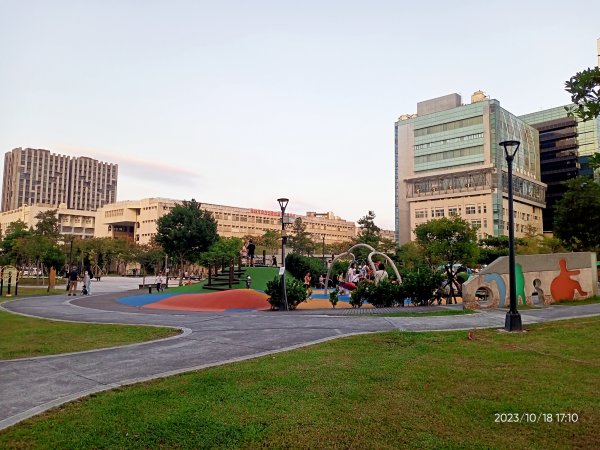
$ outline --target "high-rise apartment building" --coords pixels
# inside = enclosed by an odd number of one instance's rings
[[[461,216],[478,228],[479,237],[488,236],[508,235],[508,218],[507,165],[503,149],[498,143],[507,140],[519,140],[521,145],[513,163],[513,179],[515,236],[523,236],[529,224],[542,232],[542,211],[545,206],[546,185],[540,181],[540,167],[538,131],[501,107],[497,100],[487,98],[480,90],[473,94],[470,104],[463,105],[460,95],[454,94],[417,103],[417,114],[401,116],[395,125],[395,141],[396,231],[398,244],[403,244],[414,239],[414,227],[431,219],[456,215]]]
[[[45,205],[52,206],[65,205],[70,209],[95,211],[102,206],[116,201],[118,168],[116,164],[102,162],[86,157],[73,157],[55,154],[43,149],[17,148],[5,154],[1,211],[14,210],[24,205]]]

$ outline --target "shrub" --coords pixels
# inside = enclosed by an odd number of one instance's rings
[[[339,290],[337,287],[336,289],[329,293],[329,300],[332,305],[333,309],[336,306],[339,300]]]
[[[349,303],[355,308],[360,308],[365,301],[369,301],[370,293],[371,295],[371,290],[373,283],[363,281],[358,283],[357,288],[352,291],[350,295],[350,299]]]
[[[443,277],[441,273],[434,271],[427,267],[421,267],[417,269],[405,271],[402,276],[403,281],[402,286],[403,296],[410,297],[413,304],[417,306],[422,306],[429,305],[432,298],[434,290],[440,286]]]
[[[306,301],[306,292],[305,288],[301,282],[293,277],[289,276],[286,276],[286,293],[288,304],[290,310],[295,310],[299,303]],[[265,292],[269,296],[268,301],[271,305],[272,309],[276,309],[279,308],[281,297],[281,276],[277,276],[271,281],[267,282],[267,286]]]
[[[373,284],[370,289],[368,300],[369,303],[376,307],[390,307],[398,305],[404,306],[403,297],[403,290],[401,285],[395,284],[388,280],[385,279],[380,281],[377,285]]]
[[[316,286],[319,276],[319,274],[328,272],[325,267],[321,258],[307,257],[295,253],[291,253],[286,256],[285,264],[286,270],[299,280],[303,280],[306,273],[310,271],[311,275],[311,286]]]

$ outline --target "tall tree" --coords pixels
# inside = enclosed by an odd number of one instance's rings
[[[584,177],[578,177],[565,182],[567,189],[562,198],[555,204],[554,223],[554,233],[569,249],[577,251],[600,251],[600,185]]]
[[[367,215],[364,216],[358,220],[359,228],[357,239],[357,243],[362,243],[370,245],[377,249],[380,241],[380,233],[381,229],[376,225],[375,226],[374,220],[376,216],[373,211],[368,211]]]
[[[574,107],[566,107],[569,114],[573,115],[585,121],[593,119],[600,116],[600,66],[594,68],[590,68],[578,73],[565,82],[565,90],[571,94],[571,99],[574,104]]]
[[[472,264],[476,262],[479,251],[477,243],[476,229],[465,220],[458,216],[454,216],[449,218],[432,219],[425,223],[418,225],[415,229],[416,240],[423,248],[432,268],[441,264],[448,264],[452,265],[458,262],[465,264]]]
[[[200,208],[200,204],[193,199],[189,201],[185,201],[181,204],[176,204],[174,208],[167,214],[158,219],[157,226],[156,242],[161,245],[167,254],[176,257],[183,264],[197,261],[203,252],[207,250],[218,238],[217,229],[217,222],[211,213]],[[183,270],[180,276],[180,285],[182,282]]]
[[[279,242],[281,238],[280,233],[273,230],[267,230],[261,237],[260,242],[270,254],[274,254],[274,253],[278,247]]]
[[[35,234],[47,236],[55,240],[59,238],[59,227],[57,210],[40,211],[35,217],[37,220],[34,230]]]
[[[306,231],[306,226],[299,216],[294,222],[292,229],[293,236],[290,237],[289,245],[295,253],[309,255],[314,251],[316,245],[312,238],[311,234]]]

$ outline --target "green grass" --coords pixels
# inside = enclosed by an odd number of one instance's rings
[[[267,282],[272,280],[278,273],[279,269],[274,267],[246,267],[244,279],[239,283],[233,285],[233,288],[240,289],[246,289],[245,278],[249,274],[252,279],[251,289],[265,291]],[[193,284],[188,286],[177,286],[169,287],[168,292],[171,293],[211,293],[215,290],[205,289],[204,285],[208,280],[203,280],[202,282]],[[177,283],[178,280],[170,279],[169,281],[170,285]]]
[[[29,420],[0,433],[0,448],[120,448],[135,449],[158,448],[368,448],[379,449],[414,448],[418,449],[507,448],[549,449],[560,448],[596,448],[600,431],[600,362],[600,317],[529,325],[526,333],[505,333],[494,330],[474,330],[474,340],[467,339],[467,331],[423,333],[392,332],[346,338],[294,351],[164,379],[94,395]],[[577,413],[578,423],[547,423],[496,423],[495,413]]]
[[[565,306],[574,306],[592,304],[600,303],[600,296],[596,296],[587,299],[583,299],[571,301],[567,301],[556,303],[556,305]]]
[[[466,315],[475,313],[475,311],[467,310],[457,310],[454,309],[450,310],[442,310],[419,312],[411,312],[411,311],[391,313],[379,314],[366,314],[370,316],[383,317],[413,317],[436,316],[443,316]]]
[[[179,330],[167,328],[119,325],[84,324],[46,320],[23,316],[11,313],[0,311],[0,356],[1,360],[38,356],[42,356],[102,348],[153,340],[179,334]],[[26,297],[34,296],[38,290],[37,295],[47,295],[46,289],[27,289]]]

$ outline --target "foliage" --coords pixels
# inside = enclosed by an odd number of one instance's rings
[[[368,292],[368,302],[376,307],[390,307],[398,305],[404,306],[403,297],[403,293],[404,289],[402,285],[393,283],[389,280],[383,279],[378,284],[370,283],[372,284]]]
[[[361,281],[354,290],[350,293],[350,299],[349,304],[354,308],[361,308],[363,304],[369,300],[371,294],[371,290],[374,285],[373,283],[365,281]]]
[[[292,248],[295,253],[309,255],[315,251],[316,245],[310,233],[306,232],[306,226],[299,216],[294,222],[292,231],[293,235],[289,239],[288,245]]]
[[[35,234],[47,236],[57,240],[59,236],[58,210],[50,210],[48,211],[42,211],[38,213],[35,217],[37,221],[35,228]]]
[[[373,211],[368,211],[367,215],[364,216],[358,220],[359,228],[357,243],[364,243],[370,245],[375,248],[377,248],[379,243],[381,229],[373,222],[376,216]]]
[[[339,300],[339,289],[337,288],[330,292],[329,295],[329,300],[332,305],[332,308],[335,308]]]
[[[416,270],[403,271],[402,276],[402,295],[405,297],[409,297],[414,305],[419,306],[429,305],[433,295],[433,291],[440,286],[443,278],[443,274],[428,267],[422,267]]]
[[[556,238],[551,238],[537,232],[537,228],[531,224],[526,226],[525,236],[515,241],[516,247],[516,253],[525,255],[536,254],[545,254],[561,252],[565,251],[560,240]]]
[[[160,268],[165,256],[164,250],[152,240],[150,244],[138,245],[136,249],[136,258],[143,270],[143,274],[160,272]],[[95,253],[90,253],[90,259],[93,260]]]
[[[234,260],[234,264],[236,264],[243,244],[242,240],[234,237],[226,238],[219,237],[216,242],[213,243],[207,251],[202,254],[199,260],[203,265],[213,264],[216,261],[221,261],[224,259],[227,261]]]
[[[584,177],[578,177],[565,182],[567,189],[562,198],[555,204],[554,233],[564,244],[569,250],[580,251],[598,251],[600,247],[600,185]]]
[[[341,272],[344,277],[347,272],[350,265],[350,260],[340,259],[333,264],[330,272],[331,274],[331,278],[334,282],[334,285],[337,281],[337,277]]]
[[[412,269],[423,266],[427,263],[424,249],[414,240],[396,248],[395,254],[393,258],[397,264],[397,267],[408,269]]]
[[[278,248],[281,237],[279,233],[273,230],[268,230],[260,237],[259,241],[260,245],[266,249],[268,253],[273,254]]]
[[[453,264],[458,261],[464,264],[473,264],[477,259],[479,248],[477,244],[476,229],[465,220],[458,216],[454,216],[450,218],[445,217],[437,219],[433,219],[416,227],[415,232],[417,243],[423,247],[426,257],[431,267],[435,267],[441,264]]]
[[[289,309],[294,310],[298,305],[306,300],[306,290],[302,282],[291,276],[285,276],[286,284],[286,295]],[[267,282],[267,286],[265,293],[269,296],[268,300],[273,309],[279,308],[281,296],[281,276],[275,276],[272,281]]]
[[[209,211],[203,210],[198,202],[193,199],[189,201],[185,201],[181,204],[176,204],[174,208],[167,214],[158,219],[157,226],[156,242],[161,245],[168,255],[176,257],[181,264],[188,262],[196,262],[203,252],[207,251],[213,243],[217,241],[217,222]]]
[[[478,264],[489,264],[496,260],[499,257],[508,255],[509,251],[508,237],[503,235],[499,236],[487,236],[479,240],[480,251],[478,259]]]
[[[571,94],[571,100],[575,106],[565,107],[571,116],[575,116],[585,121],[593,119],[600,115],[600,66],[594,68],[590,68],[578,73],[565,82],[565,90]]]
[[[21,255],[17,253],[15,247],[20,239],[33,235],[27,228],[27,226],[23,221],[19,220],[9,224],[1,244],[2,248],[2,256],[1,261],[2,265],[13,264],[18,264]]]
[[[315,287],[320,274],[328,272],[321,258],[303,256],[296,253],[291,253],[286,256],[285,266],[287,271],[288,271],[295,277],[300,280],[303,280],[306,273],[310,271],[311,275],[311,285]]]

